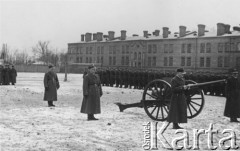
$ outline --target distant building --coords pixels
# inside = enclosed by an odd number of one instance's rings
[[[230,32],[230,25],[218,23],[216,32],[207,32],[205,29],[205,25],[199,24],[198,27],[198,31],[187,31],[185,26],[179,26],[179,32],[171,33],[167,27],[163,27],[161,35],[159,30],[155,30],[151,35],[147,31],[143,31],[143,36],[133,35],[132,37],[128,37],[125,30],[121,30],[121,37],[115,37],[115,32],[109,31],[107,36],[100,32],[92,34],[93,33],[86,33],[85,35],[81,35],[81,42],[68,44],[68,64],[77,63],[101,63],[102,67],[138,68],[145,69],[170,70],[175,70],[176,68],[183,67],[189,71],[210,71],[221,72],[226,71],[231,67],[236,67],[240,69],[240,27],[234,27]]]

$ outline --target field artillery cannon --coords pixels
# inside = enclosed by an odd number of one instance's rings
[[[159,79],[150,82],[146,85],[142,96],[142,100],[140,102],[131,104],[126,104],[116,103],[122,113],[126,108],[137,107],[143,108],[148,116],[152,119],[158,121],[164,121],[167,119],[169,111],[171,98],[172,94],[171,90],[171,86],[167,81]],[[205,102],[204,94],[202,88],[200,87],[204,86],[219,83],[226,82],[225,78],[222,80],[213,81],[201,83],[197,83],[194,81],[190,80],[186,80],[185,84],[190,87],[189,88],[189,89],[185,91],[185,93],[187,100],[187,117],[190,119],[196,117],[202,110],[204,106]]]

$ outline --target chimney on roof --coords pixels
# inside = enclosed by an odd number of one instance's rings
[[[205,25],[202,24],[198,24],[198,36],[204,36],[205,34]]]
[[[225,24],[225,34],[231,34],[230,29],[230,25],[229,24]]]
[[[143,36],[146,38],[148,38],[148,31],[143,31]]]
[[[155,30],[154,34],[155,32],[155,36],[159,36],[160,32],[160,30]]]
[[[114,36],[115,32],[113,31],[108,31],[108,34],[109,40],[113,40],[114,38]]]
[[[91,41],[91,38],[92,34],[90,33],[86,33],[85,36],[85,41],[87,42]]]
[[[217,36],[221,36],[221,35],[225,34],[225,25],[222,23],[217,23]]]
[[[101,32],[97,32],[97,41],[102,41],[103,39],[103,33]]]
[[[163,27],[163,38],[168,38],[169,30],[168,32],[169,28],[167,27]]]
[[[179,36],[181,37],[184,37],[186,33],[186,26],[179,26],[179,34],[180,32]]]
[[[126,39],[126,30],[121,30],[121,38],[119,39],[124,40]]]
[[[83,43],[85,35],[83,34],[81,34],[81,40]]]
[[[236,26],[234,26],[233,29],[235,31],[240,31],[240,27]]]
[[[93,33],[93,40],[97,40],[97,33]]]
[[[152,31],[152,35],[155,36],[155,30],[153,33]]]

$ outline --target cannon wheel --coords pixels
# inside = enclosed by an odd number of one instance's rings
[[[165,121],[167,118],[169,111],[171,96],[171,85],[167,82],[163,80],[157,79],[158,80],[154,80],[148,83],[145,88],[143,93],[142,102],[144,109],[147,115],[152,119],[158,121]]]
[[[187,103],[187,117],[190,119],[195,117],[201,112],[203,108],[205,103],[204,94],[202,90],[203,89],[197,88],[193,88],[192,90],[190,89],[187,93],[186,91]],[[186,84],[196,84],[196,82],[191,80],[186,80]]]

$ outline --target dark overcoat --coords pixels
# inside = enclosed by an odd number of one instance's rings
[[[4,85],[9,85],[10,80],[9,82],[10,78],[9,80],[9,68],[4,68],[2,72],[3,75],[2,76],[3,79],[2,80]]]
[[[185,91],[183,87],[185,84],[185,79],[181,78],[177,76],[175,76],[172,80],[171,82],[172,94],[170,106],[170,108],[167,120],[168,122],[179,123],[187,123],[187,104],[186,100]]]
[[[16,83],[17,72],[15,68],[11,68],[13,69],[10,69],[10,73],[9,76],[10,74],[10,79],[11,83]]]
[[[240,83],[238,79],[232,76],[227,79],[226,90],[226,103],[225,107],[224,116],[232,118],[240,118]]]
[[[59,83],[57,74],[52,71],[48,71],[50,72],[45,73],[44,80],[44,85],[45,89],[44,96],[44,101],[57,101],[57,89],[59,89],[60,85]]]
[[[102,92],[101,84],[99,76],[97,74],[89,73],[83,77],[83,93],[84,97],[82,103],[81,109],[81,113],[92,114],[97,114],[101,113],[100,104],[100,97],[101,97],[103,93]]]
[[[2,77],[4,75],[2,73],[3,69],[0,65],[0,84],[4,83],[3,82],[2,78],[3,79]]]

